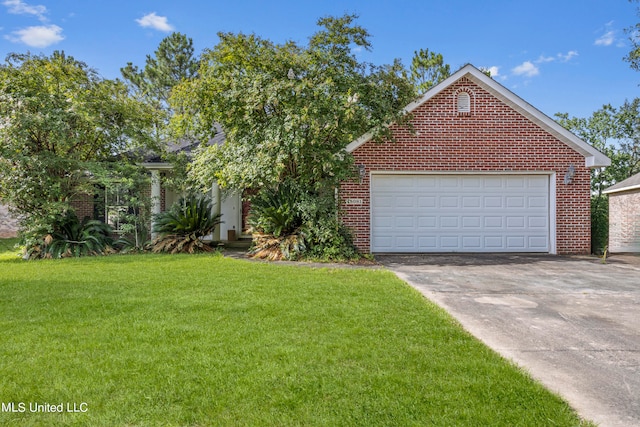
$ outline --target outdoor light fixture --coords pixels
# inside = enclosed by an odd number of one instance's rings
[[[366,170],[365,165],[361,164],[359,166],[358,164],[359,181],[361,183],[362,183],[366,174]]]
[[[573,179],[576,171],[574,165],[570,164],[567,171],[565,174],[564,179],[564,184],[569,184],[573,182]]]

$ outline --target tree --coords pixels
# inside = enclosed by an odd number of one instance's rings
[[[0,198],[23,217],[22,228],[49,227],[71,208],[71,202],[77,195],[93,191],[90,177],[105,169],[106,164],[125,152],[149,143],[148,129],[153,113],[141,103],[129,97],[127,87],[122,82],[103,79],[85,64],[61,52],[54,52],[50,57],[27,54],[10,54],[0,69]]]
[[[596,252],[601,250],[606,246],[608,238],[608,202],[602,191],[610,186],[627,178],[640,171],[640,99],[636,98],[617,109],[609,105],[605,105],[588,118],[570,117],[565,113],[555,115],[560,124],[608,156],[611,160],[611,165],[605,168],[599,168],[591,170],[591,182],[592,202],[591,206],[592,228],[592,251]]]
[[[421,49],[414,53],[410,69],[411,73],[411,79],[419,94],[423,94],[431,88],[450,76],[450,66],[444,63],[442,54],[432,52],[427,49]]]
[[[640,71],[640,23],[636,23],[635,25],[626,29],[627,34],[629,35],[629,39],[632,45],[632,49],[624,59],[626,61],[630,63],[630,67],[636,71]],[[638,13],[640,16],[640,8]],[[636,0],[628,0],[631,1],[638,1]]]
[[[193,40],[185,35],[175,32],[162,40],[153,56],[147,55],[143,70],[129,62],[121,70],[122,75],[134,95],[154,107],[158,113],[156,125],[157,138],[161,138],[164,127],[172,114],[169,101],[173,88],[184,80],[192,79],[197,75],[198,65],[198,59],[194,55]]]
[[[307,47],[291,42],[277,44],[254,35],[220,33],[220,44],[203,53],[198,78],[185,82],[176,88],[172,104],[183,113],[177,114],[173,122],[180,132],[192,132],[205,141],[212,137],[213,123],[220,123],[226,134],[227,142],[221,147],[209,147],[198,155],[192,169],[192,174],[204,187],[215,180],[228,189],[260,188],[266,184],[294,180],[303,187],[315,190],[333,188],[352,173],[351,161],[344,151],[347,144],[371,129],[380,134],[387,132],[385,125],[399,118],[401,109],[413,98],[413,90],[399,62],[381,67],[359,62],[352,52],[352,47],[370,49],[369,36],[366,30],[354,23],[356,16],[347,15],[339,18],[331,17],[319,19],[320,30],[311,37]]]
[[[344,150],[350,142],[369,131],[379,138],[390,133],[386,125],[406,119],[401,110],[414,96],[414,90],[402,65],[397,61],[390,65],[378,66],[360,62],[352,51],[353,47],[370,49],[369,32],[355,23],[356,15],[347,15],[340,17],[329,17],[318,20],[319,29],[304,47],[293,42],[278,44],[254,35],[219,33],[220,44],[202,54],[198,77],[176,87],[172,101],[178,113],[172,123],[179,132],[198,135],[204,142],[212,137],[213,123],[219,123],[225,131],[226,143],[221,146],[206,147],[197,155],[190,171],[192,178],[205,188],[216,180],[223,188],[238,191],[253,189],[258,198],[261,191],[280,192],[286,189],[295,193],[292,214],[305,219],[306,248],[324,257],[324,244],[347,246],[348,238],[332,240],[326,236],[344,235],[344,230],[337,220],[335,190],[341,181],[354,175],[352,159]]]

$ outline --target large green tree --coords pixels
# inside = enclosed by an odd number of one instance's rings
[[[224,187],[239,190],[292,180],[309,189],[332,188],[352,173],[351,161],[344,151],[347,144],[369,130],[379,134],[386,132],[386,124],[399,118],[401,110],[415,95],[405,70],[398,61],[384,67],[359,62],[353,48],[370,49],[369,33],[355,23],[356,15],[340,16],[319,19],[320,30],[312,35],[306,47],[293,42],[278,44],[254,35],[221,33],[219,44],[203,53],[198,77],[176,88],[172,104],[182,113],[175,117],[174,123],[180,132],[198,134],[204,142],[213,135],[213,123],[219,123],[226,133],[226,143],[222,146],[208,147],[198,155],[192,169],[193,176],[205,186],[216,180]]]
[[[71,201],[79,194],[92,191],[90,177],[108,168],[108,163],[123,153],[148,144],[149,140],[148,131],[153,112],[143,104],[131,98],[124,83],[102,78],[85,64],[61,52],[55,52],[50,56],[11,53],[0,67],[0,199],[23,216],[23,227],[47,226],[71,209]]]
[[[172,113],[169,101],[173,88],[184,80],[192,79],[197,75],[198,65],[198,58],[194,55],[193,40],[182,33],[174,32],[162,40],[153,55],[147,55],[144,67],[142,69],[130,62],[125,67],[121,68],[121,73],[134,95],[150,105],[156,110],[155,123],[156,139],[166,138],[166,125]]]

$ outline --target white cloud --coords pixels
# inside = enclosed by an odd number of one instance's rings
[[[546,57],[543,55],[542,55],[534,62],[537,63],[545,63],[554,61],[556,59],[553,57]]]
[[[558,53],[557,56],[561,62],[567,62],[574,58],[574,57],[578,56],[578,52],[573,50],[566,53],[567,54]]]
[[[500,76],[499,71],[499,67],[497,66],[492,66],[487,69],[490,73],[491,77],[495,77],[493,78]]]
[[[141,26],[146,28],[150,28],[161,31],[166,32],[170,32],[174,30],[174,27],[167,22],[167,17],[159,16],[154,12],[144,15],[141,19],[136,19],[136,22]]]
[[[46,21],[47,19],[45,15],[47,12],[47,8],[43,5],[30,5],[25,3],[21,0],[5,0],[2,4],[7,7],[9,13],[14,14],[22,14],[33,15],[37,17],[40,21]]]
[[[527,77],[531,77],[535,76],[539,74],[539,68],[530,61],[526,61],[512,69],[512,72],[516,75],[523,75]]]
[[[610,30],[595,40],[594,44],[597,46],[609,46],[613,44],[615,40],[615,31],[611,30]]]
[[[15,36],[5,36],[5,38],[13,42],[20,42],[32,47],[44,48],[56,43],[64,39],[61,33],[63,29],[56,25],[51,25],[47,26],[31,26],[11,33]]]

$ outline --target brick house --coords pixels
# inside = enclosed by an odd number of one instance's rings
[[[640,173],[639,173],[608,188],[603,193],[608,195],[609,203],[609,239],[608,248],[610,252],[614,252],[640,253]]]
[[[590,168],[610,165],[610,159],[562,127],[553,120],[471,65],[467,65],[425,94],[422,98],[406,107],[406,111],[412,113],[413,131],[396,124],[390,126],[395,141],[375,142],[369,133],[348,145],[347,149],[353,156],[361,178],[343,183],[340,192],[344,223],[353,230],[355,245],[363,252],[536,252],[556,254],[585,254],[590,252]]]

